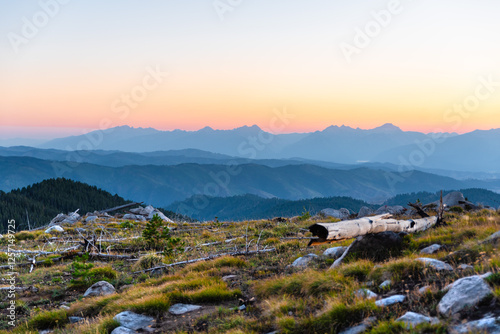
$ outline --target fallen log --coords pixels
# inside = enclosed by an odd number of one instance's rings
[[[144,202],[135,202],[127,204],[126,204],[103,210],[100,210],[99,213],[101,214],[106,213],[123,209],[134,206],[139,205],[140,205]]]
[[[336,223],[318,223],[309,227],[309,231],[319,240],[311,240],[309,246],[312,245],[349,239],[364,235],[384,232],[388,231],[397,233],[402,232],[412,233],[416,232],[423,231],[435,225],[438,221],[438,217],[428,217],[419,219],[401,220],[392,219],[390,214],[376,216],[338,222]]]

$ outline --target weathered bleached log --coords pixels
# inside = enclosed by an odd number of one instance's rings
[[[123,209],[134,206],[139,205],[140,205],[144,202],[133,202],[128,204],[122,205],[107,209],[99,211],[99,213],[106,213]]]
[[[402,232],[412,233],[425,230],[435,225],[438,220],[437,216],[418,219],[402,220],[391,219],[391,215],[378,215],[378,216],[359,218],[361,219],[350,220],[334,223],[318,223],[309,227],[310,232],[320,240],[312,240],[311,244],[321,243],[349,239],[364,235],[384,232],[388,231],[397,233]]]

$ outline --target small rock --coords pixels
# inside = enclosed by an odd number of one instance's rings
[[[93,215],[91,216],[87,216],[85,220],[85,222],[93,222],[97,220],[98,218],[98,216],[93,216]]]
[[[462,278],[456,281],[448,286],[448,292],[443,297],[437,307],[439,313],[446,316],[451,316],[467,308],[477,306],[483,299],[492,294],[492,290],[482,277],[478,275]]]
[[[130,311],[125,311],[116,315],[113,319],[117,321],[122,326],[136,331],[142,329],[142,330],[147,329],[153,324],[154,319],[151,317],[134,313]]]
[[[437,318],[433,318],[425,316],[424,315],[412,312],[408,312],[399,318],[395,320],[398,321],[404,322],[408,329],[415,327],[420,324],[425,323],[436,324],[440,322]]]
[[[145,221],[146,219],[145,217],[141,215],[131,214],[127,214],[123,215],[122,219],[128,220],[141,221]]]
[[[406,210],[404,207],[400,206],[386,206],[388,205],[378,208],[375,212],[375,214],[378,215],[387,213],[396,215],[403,214]]]
[[[358,325],[339,332],[341,334],[358,334],[366,332],[376,321],[377,319],[374,317],[370,317],[365,319],[362,323]]]
[[[368,289],[360,289],[356,291],[355,290],[355,295],[360,298],[373,299],[378,297],[378,295]]]
[[[108,295],[115,293],[115,288],[109,283],[105,281],[99,281],[86,290],[83,297],[101,296]]]
[[[226,282],[231,281],[238,279],[239,276],[237,275],[226,275],[228,276],[224,276],[223,275],[222,280]]]
[[[474,270],[474,267],[470,265],[465,264],[461,264],[458,268],[460,270]]]
[[[329,258],[336,259],[340,257],[345,251],[347,248],[348,247],[344,247],[340,246],[341,247],[336,247],[330,248],[324,251],[323,255]]]
[[[44,233],[50,234],[51,233],[59,233],[64,232],[64,229],[60,226],[58,225],[54,225],[46,229]]]
[[[406,296],[402,295],[396,295],[376,301],[375,304],[380,307],[385,307],[398,303],[402,303],[406,298]]]
[[[446,263],[435,259],[429,258],[418,258],[417,261],[423,262],[425,265],[435,270],[440,271],[444,270],[448,271],[452,271],[453,269],[450,265]]]
[[[239,312],[240,311],[244,311],[246,309],[246,305],[242,305],[238,307]]]
[[[61,305],[60,308],[63,309],[68,310],[71,308],[69,306],[65,305]]]
[[[460,334],[465,333],[469,333],[473,332],[474,333],[478,332],[483,333],[493,333],[497,334],[500,333],[500,317],[494,318],[496,317],[487,317],[482,319],[465,323],[451,328],[451,333],[455,333]]]
[[[301,268],[307,267],[309,263],[313,260],[318,258],[319,257],[315,254],[307,254],[306,256],[300,257],[294,261],[291,265],[292,267]]]
[[[392,285],[392,281],[391,280],[387,280],[385,281],[379,285],[379,288],[382,289],[388,288]]]
[[[488,272],[482,275],[480,275],[481,278],[486,279],[492,275],[493,275],[492,272]]]
[[[172,305],[169,309],[169,313],[173,314],[174,315],[180,315],[197,310],[203,307],[197,305],[183,304],[179,303]]]
[[[69,322],[72,323],[76,323],[84,321],[85,319],[81,317],[73,316],[69,316],[71,317],[68,317]]]
[[[418,290],[420,294],[423,294],[431,290],[431,286],[427,285],[423,287]]]
[[[139,333],[136,331],[123,326],[120,326],[116,328],[110,333],[113,334],[134,334]]]
[[[42,330],[37,333],[41,334],[48,334],[53,332],[53,330]]]
[[[442,247],[442,246],[438,244],[434,244],[425,248],[420,251],[420,254],[433,254],[439,251]]]

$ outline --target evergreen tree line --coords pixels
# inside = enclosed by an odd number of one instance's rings
[[[23,230],[28,229],[28,216],[31,228],[43,226],[49,223],[51,219],[61,212],[66,213],[74,211],[78,208],[80,214],[91,212],[125,204],[130,202],[117,195],[113,195],[94,186],[93,186],[63,178],[50,179],[19,189],[13,190],[8,193],[0,191],[0,227],[1,233],[7,232],[7,221],[13,219],[16,221],[16,230]]]

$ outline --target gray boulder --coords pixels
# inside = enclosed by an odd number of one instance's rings
[[[293,267],[300,268],[304,268],[308,266],[311,261],[317,259],[318,257],[317,255],[313,254],[307,254],[306,256],[300,257],[294,261],[291,265]]]
[[[442,246],[438,244],[434,244],[425,248],[420,251],[420,254],[433,254],[439,251],[442,247]]]
[[[129,311],[125,311],[116,315],[113,319],[117,321],[122,326],[135,331],[140,330],[148,330],[154,322],[153,318],[148,316],[137,314],[133,312]]]
[[[87,297],[100,296],[109,295],[115,293],[115,288],[109,283],[105,281],[99,281],[86,290],[83,297]]]
[[[395,320],[398,321],[404,322],[408,329],[415,327],[420,324],[425,323],[436,324],[440,322],[437,318],[429,317],[423,315],[418,313],[411,312],[407,312],[401,317]]]
[[[362,323],[358,325],[339,332],[339,334],[360,334],[366,332],[369,328],[373,326],[377,319],[374,317],[370,317],[365,319]]]
[[[61,226],[57,225],[54,225],[46,229],[44,233],[50,234],[53,233],[60,233],[64,232],[64,230]]]
[[[75,316],[71,316],[69,317],[68,318],[69,322],[72,323],[76,323],[81,322],[85,320],[85,318]]]
[[[156,213],[161,219],[170,223],[173,223],[173,221],[166,216],[160,211],[155,209],[155,210],[150,213],[147,218],[149,220],[151,220]]]
[[[348,247],[338,246],[340,247],[336,247],[330,248],[324,251],[323,255],[329,258],[336,259],[340,257],[345,251],[347,248]]]
[[[89,215],[91,216],[87,216],[85,219],[85,222],[93,222],[97,220],[98,218],[98,216],[93,215]]]
[[[110,333],[113,334],[134,334],[139,333],[136,331],[123,326],[120,326],[116,328]]]
[[[339,209],[341,210],[330,209],[332,208],[328,208],[320,211],[320,215],[321,214],[325,216],[343,220],[349,218],[350,214],[349,210],[344,208]]]
[[[419,258],[416,260],[424,263],[424,265],[437,271],[453,271],[453,267],[446,263],[435,259],[429,258]]]
[[[395,215],[403,214],[406,210],[404,207],[400,206],[389,206],[385,205],[387,206],[383,206],[377,209],[375,212],[376,215],[385,214],[387,213]]]
[[[399,255],[402,248],[402,238],[399,234],[392,232],[381,232],[383,233],[371,234],[357,237],[350,248],[348,254],[357,254],[358,257],[362,258],[371,259],[377,261],[382,261],[393,256]]]
[[[144,221],[147,219],[144,216],[135,214],[127,214],[123,215],[122,219],[138,221]]]
[[[389,297],[376,301],[375,304],[380,307],[385,307],[398,303],[403,303],[406,298],[406,296],[402,295],[395,295],[390,297]]]
[[[476,306],[478,304],[487,297],[493,293],[490,287],[480,275],[473,276],[462,278],[448,286],[448,292],[443,297],[437,307],[439,313],[446,316],[451,316],[462,311],[467,308]]]
[[[468,322],[457,326],[453,326],[451,329],[451,333],[455,333],[459,334],[466,333],[478,333],[476,332],[485,333],[491,333],[500,334],[500,317],[495,318],[495,317],[490,316],[479,320],[473,321]]]
[[[495,244],[499,243],[500,237],[500,231],[497,231],[484,240],[484,242],[488,243],[492,243]]]
[[[169,313],[173,314],[174,315],[180,315],[197,310],[202,308],[202,307],[197,305],[183,304],[179,303],[172,305],[169,309]]]
[[[374,212],[373,210],[365,206],[363,206],[359,211],[357,217],[357,218],[361,218],[372,215]]]

